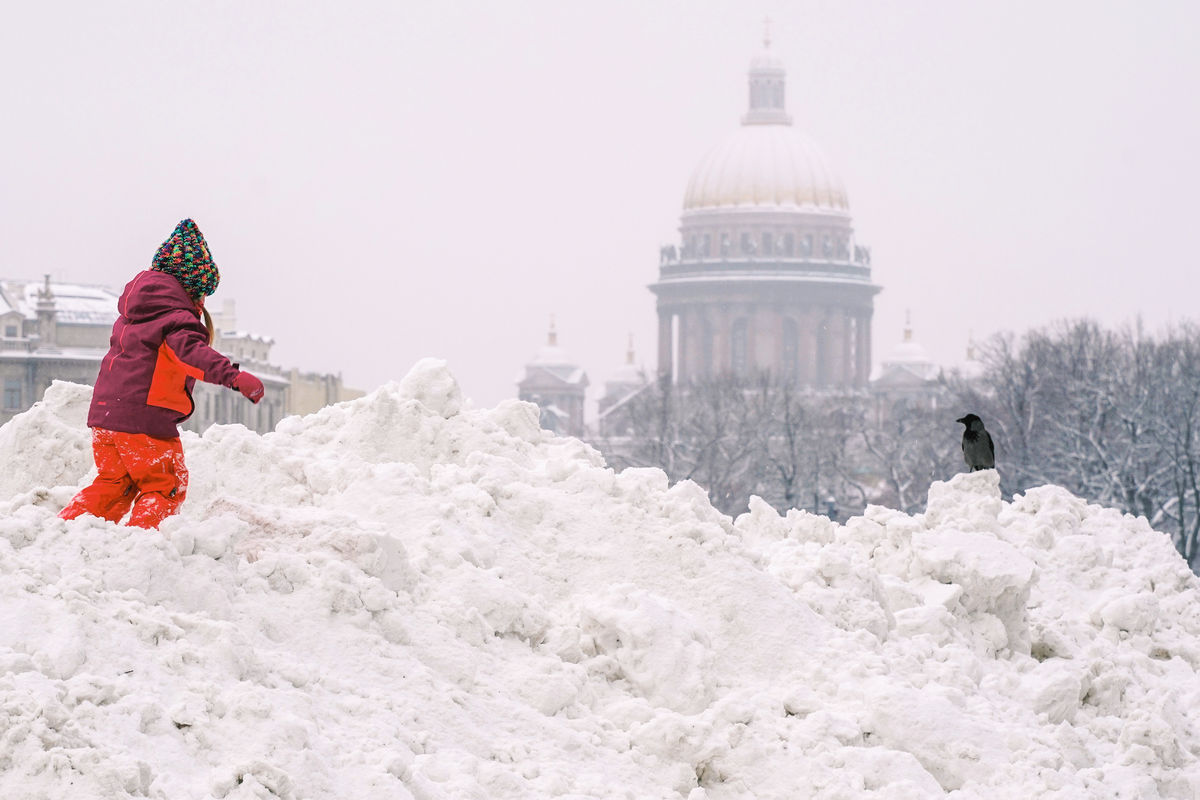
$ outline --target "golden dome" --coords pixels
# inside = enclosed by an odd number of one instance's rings
[[[744,124],[732,135],[705,155],[692,173],[684,198],[684,210],[742,207],[760,208],[793,207],[802,209],[850,211],[846,191],[823,153],[813,140],[789,124]]]
[[[749,104],[740,129],[706,154],[692,173],[684,199],[684,211],[732,208],[831,211],[848,214],[849,206],[845,189],[823,153],[812,139],[792,126],[792,119],[786,109],[786,70],[770,51],[769,29],[764,35],[764,51],[752,61],[748,74]]]

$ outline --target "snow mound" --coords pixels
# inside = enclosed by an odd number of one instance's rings
[[[844,525],[794,510],[782,516],[758,499],[736,522],[716,512],[695,484],[669,485],[660,470],[611,471],[589,446],[539,430],[535,407],[520,402],[470,409],[444,363],[426,359],[397,384],[257,435],[235,425],[183,436],[193,484],[182,514],[149,533],[85,517],[66,523],[54,516],[90,472],[86,388],[57,383],[37,406],[0,429],[0,794],[16,798],[539,798],[931,798],[1192,798],[1200,796],[1198,585],[1165,537],[1146,524],[1047,486],[1003,502],[994,471],[965,474],[932,487],[927,514],[911,516],[876,506]]]

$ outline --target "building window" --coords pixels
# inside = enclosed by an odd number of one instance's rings
[[[4,383],[3,400],[3,410],[8,411],[18,411],[23,410],[22,399],[22,384],[20,380],[14,379],[5,379]]]
[[[733,322],[731,337],[731,367],[735,375],[745,375],[748,365],[747,340],[747,321],[744,317]]]
[[[15,325],[6,325],[4,328],[4,337],[14,339],[19,337],[18,327]]]

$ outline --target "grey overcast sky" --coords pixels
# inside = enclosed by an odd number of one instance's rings
[[[761,45],[763,17],[772,18],[772,49],[788,68],[788,109],[826,152],[847,187],[858,239],[872,247],[877,296],[873,339],[877,362],[899,338],[909,308],[917,337],[942,364],[962,360],[969,330],[978,338],[1083,314],[1117,325],[1141,315],[1150,328],[1199,315],[1200,4],[1191,2],[680,2],[303,2],[41,2],[4,2],[0,54],[0,277],[61,279],[123,286],[183,216],[197,219],[223,272],[216,300],[235,298],[241,327],[276,338],[275,362],[342,375],[363,390],[400,377],[421,356],[445,357],[474,402],[486,406],[515,394],[515,378],[544,341],[553,314],[562,345],[591,376],[589,414],[605,378],[621,364],[629,331],[644,366],[655,368],[654,281],[659,245],[674,240],[688,175],[706,150],[737,126],[746,102],[746,69]]]

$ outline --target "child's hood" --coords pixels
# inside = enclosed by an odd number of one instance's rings
[[[194,304],[176,278],[159,271],[148,270],[138,274],[127,285],[118,303],[118,309],[121,315],[132,323],[142,322],[175,311],[187,311],[198,317],[199,313]]]

